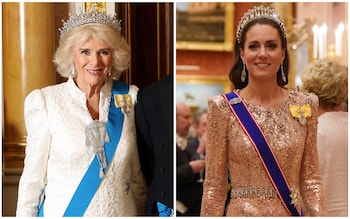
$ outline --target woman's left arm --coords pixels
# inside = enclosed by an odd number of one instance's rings
[[[307,123],[307,132],[303,157],[301,169],[301,175],[300,184],[301,192],[306,209],[304,211],[305,215],[314,216],[327,216],[327,210],[325,196],[320,173],[318,156],[317,147],[317,135],[318,103],[318,99],[314,94],[309,94],[311,101],[312,114]]]
[[[131,184],[134,196],[135,202],[137,209],[137,215],[144,215],[145,211],[145,207],[147,190],[147,184],[140,165],[139,159],[139,155],[137,150],[136,149],[133,157],[132,160],[132,169]]]
[[[137,215],[144,215],[145,211],[146,198],[147,190],[147,184],[141,168],[138,150],[137,146],[136,133],[135,112],[133,108],[131,111],[132,113],[128,116],[132,116],[132,118],[130,118],[130,122],[134,123],[129,127],[132,127],[130,131],[132,133],[129,133],[133,139],[129,142],[130,144],[129,146],[131,151],[133,151],[130,163],[131,163],[131,189],[132,189],[135,201],[135,204],[137,208]],[[134,104],[136,104],[136,95],[138,89],[132,89],[132,85],[130,88],[131,89],[131,93],[133,100]]]

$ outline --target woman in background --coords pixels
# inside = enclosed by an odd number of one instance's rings
[[[348,70],[347,66],[341,65],[331,59],[318,60],[308,65],[303,71],[301,75],[302,85],[300,89],[315,94],[319,97],[318,120],[318,127],[317,140],[318,154],[320,162],[320,169],[325,192],[328,209],[328,216],[348,216],[348,113],[341,111],[341,105],[347,101],[348,95]]]

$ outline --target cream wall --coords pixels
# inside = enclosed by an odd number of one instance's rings
[[[335,30],[340,22],[344,23],[345,27],[343,39],[343,57],[335,57],[341,64],[348,65],[348,2],[298,2],[296,5],[296,22],[301,22],[308,18],[312,19],[313,24],[319,25],[326,24],[328,28],[327,41],[330,50],[331,45],[334,45],[335,37]]]

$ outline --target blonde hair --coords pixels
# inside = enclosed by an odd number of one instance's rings
[[[331,59],[324,59],[322,60],[318,60],[308,65],[303,71],[301,75],[301,79],[302,83],[301,90],[315,94],[319,97],[319,105],[326,109],[333,109],[337,106],[340,106],[343,102],[347,100],[348,96],[348,70],[347,66],[341,65]]]
[[[124,71],[129,67],[130,63],[131,51],[130,47],[120,33],[114,30],[108,26],[103,24],[97,23],[90,23],[78,27],[67,33],[60,39],[59,46],[55,53],[53,62],[55,63],[58,73],[63,77],[67,78],[72,77],[73,53],[74,46],[85,43],[93,37],[101,40],[108,44],[113,51],[113,59],[110,78],[111,77],[118,79],[123,71]]]

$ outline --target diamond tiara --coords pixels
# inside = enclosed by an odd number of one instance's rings
[[[253,9],[249,9],[248,12],[244,13],[244,14],[239,23],[236,35],[238,43],[240,43],[243,30],[246,26],[249,23],[254,20],[261,18],[266,18],[271,20],[275,22],[279,25],[282,32],[284,38],[286,38],[285,27],[280,16],[279,15],[277,11],[271,8],[262,6],[254,6]]]
[[[60,35],[60,39],[61,38],[68,32],[79,26],[90,23],[99,23],[104,24],[109,26],[116,31],[120,33],[121,31],[121,23],[122,21],[117,19],[115,15],[107,15],[105,11],[101,11],[101,12],[93,10],[90,11],[85,13],[83,13],[83,12],[77,15],[73,16],[69,13],[69,18],[66,22],[62,20],[63,24],[63,28],[59,28]]]

